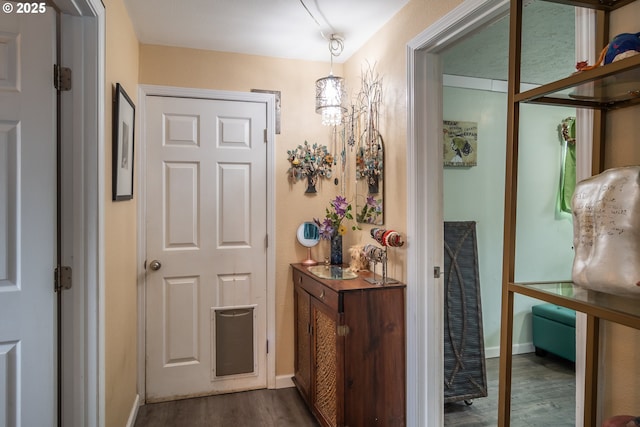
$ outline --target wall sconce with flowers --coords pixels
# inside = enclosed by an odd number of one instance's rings
[[[292,150],[287,151],[288,160],[290,163],[290,167],[287,172],[290,182],[295,182],[303,179],[307,179],[307,188],[305,193],[317,193],[316,186],[318,178],[331,178],[332,172],[331,166],[332,166],[334,159],[333,155],[329,153],[326,146],[315,143],[311,146],[306,140],[303,144]]]

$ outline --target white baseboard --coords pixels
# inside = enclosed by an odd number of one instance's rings
[[[522,354],[534,352],[535,348],[532,343],[526,343],[522,344],[514,344],[512,347],[512,354]],[[500,351],[499,346],[495,347],[485,348],[485,358],[492,358],[499,357]]]
[[[293,374],[288,374],[290,375],[282,375],[276,376],[276,389],[287,388],[293,387],[295,386],[292,380]]]
[[[136,395],[133,406],[130,413],[129,418],[127,422],[126,427],[134,427],[137,416],[140,401],[140,397],[137,393]]]

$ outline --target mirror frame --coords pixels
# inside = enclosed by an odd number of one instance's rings
[[[377,143],[378,147],[375,151],[375,157],[361,145],[358,148],[356,156],[356,213],[355,218],[358,223],[376,225],[384,225],[384,219],[385,167],[384,166],[385,158],[384,145],[382,136],[375,129]],[[367,204],[367,200],[371,195],[379,208],[379,213],[376,214],[372,222],[365,218],[370,215],[369,208],[376,208]],[[373,179],[367,171],[371,170],[370,166],[373,162],[376,172]],[[378,192],[370,192],[373,187]]]
[[[311,221],[306,221],[301,223],[298,228],[296,234],[297,239],[300,244],[305,247],[310,248],[315,246],[319,243],[320,239],[319,228],[315,222]],[[304,237],[305,229],[307,224],[313,225],[318,230],[318,235],[317,239],[311,239]]]

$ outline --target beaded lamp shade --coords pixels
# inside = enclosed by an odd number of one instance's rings
[[[322,125],[338,125],[342,123],[342,119],[347,110],[343,104],[346,97],[344,79],[330,74],[329,76],[316,80],[316,99],[315,108],[317,113],[322,115]]]
[[[315,109],[317,113],[322,115],[322,124],[335,126],[341,124],[343,119],[343,115],[348,111],[344,105],[346,97],[345,83],[343,77],[334,76],[332,68],[333,64],[333,57],[339,55],[343,49],[343,42],[339,36],[333,34],[329,42],[329,49],[331,56],[331,70],[328,76],[316,80],[316,96]]]

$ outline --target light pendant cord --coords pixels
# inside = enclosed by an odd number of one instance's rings
[[[322,26],[302,0],[299,0],[302,5],[309,15],[317,25],[320,29],[320,33],[324,40],[330,40],[330,39],[326,37],[322,30],[321,31]],[[324,20],[329,28],[331,29],[332,33],[336,33],[332,25],[323,16]]]
[[[316,24],[320,29],[320,33],[323,39],[329,41],[329,49],[331,53],[333,60],[333,56],[338,56],[342,53],[344,45],[342,39],[337,35],[335,30],[333,26],[323,16],[324,20],[329,28],[332,32],[331,36],[327,37],[321,29],[322,25],[320,23],[305,4],[303,0],[299,0],[301,4]]]

